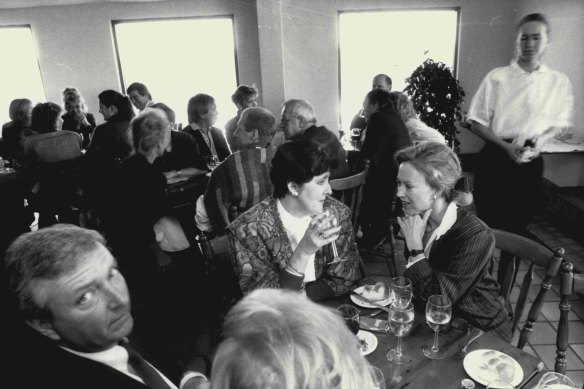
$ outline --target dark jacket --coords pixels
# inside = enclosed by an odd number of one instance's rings
[[[190,126],[188,126],[182,130],[194,137],[197,145],[197,153],[199,161],[195,167],[196,167],[202,170],[208,170],[206,164],[206,157],[212,154],[210,149],[199,130],[195,130]],[[230,155],[231,153],[226,140],[222,132],[217,128],[211,126],[210,133],[220,161],[222,161]]]
[[[313,125],[302,132],[298,139],[304,138],[317,145],[320,149],[324,149],[329,155],[334,162],[332,166],[330,179],[341,178],[349,175],[349,170],[345,151],[342,145],[336,135],[325,127]]]

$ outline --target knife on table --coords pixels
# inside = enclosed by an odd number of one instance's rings
[[[355,296],[357,299],[361,300],[361,301],[381,309],[386,312],[390,312],[388,308],[384,306],[366,298],[355,292],[351,292],[351,295]]]

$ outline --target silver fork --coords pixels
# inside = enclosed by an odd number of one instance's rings
[[[470,337],[466,344],[457,351],[453,356],[456,359],[462,359],[466,356],[467,352],[467,350],[470,344],[477,339],[485,332],[480,329],[476,328],[471,331]]]

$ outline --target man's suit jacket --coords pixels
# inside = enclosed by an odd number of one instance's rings
[[[9,358],[7,364],[5,363],[0,374],[0,387],[30,389],[46,388],[75,389],[81,388],[86,389],[148,389],[148,386],[113,368],[106,365],[74,354],[59,347],[51,340],[29,328],[22,328],[18,344],[13,343],[13,347],[3,348]]]
[[[212,154],[210,149],[200,131],[194,129],[190,126],[187,126],[183,131],[193,136],[197,144],[197,152],[199,161],[196,167],[202,170],[207,170],[206,161],[206,157]],[[222,161],[230,155],[231,153],[226,140],[222,132],[217,128],[211,126],[210,133],[220,161]]]

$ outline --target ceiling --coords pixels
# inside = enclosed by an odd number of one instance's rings
[[[39,7],[43,6],[66,5],[81,4],[96,3],[119,2],[143,2],[166,1],[171,1],[169,0],[0,0],[0,9],[13,8],[18,8]]]

